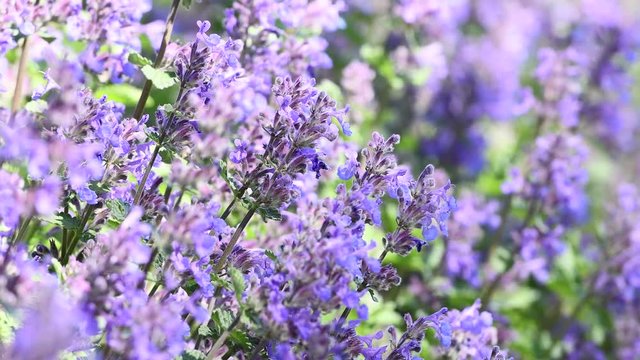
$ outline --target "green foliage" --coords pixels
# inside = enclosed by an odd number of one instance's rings
[[[177,82],[176,78],[171,76],[163,70],[157,69],[150,65],[144,65],[141,70],[145,77],[152,82],[155,87],[162,90],[170,87],[176,84]]]
[[[229,265],[227,269],[235,294],[237,301],[241,302],[243,294],[246,288],[244,280],[244,276],[240,270],[234,267]]]

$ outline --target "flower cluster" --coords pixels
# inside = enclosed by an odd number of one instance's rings
[[[640,191],[637,185],[640,106],[637,94],[640,10],[633,0],[592,1],[430,0],[371,1],[355,0],[237,0],[224,2],[177,0],[0,0],[0,358],[23,359],[332,359],[405,360],[421,358],[492,359],[531,358],[635,358],[639,350]]]

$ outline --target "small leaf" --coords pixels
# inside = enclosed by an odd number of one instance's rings
[[[151,131],[145,131],[146,135],[153,141],[156,143],[159,143],[160,139],[159,135],[155,132]]]
[[[277,261],[277,257],[274,252],[268,249],[266,250],[265,251],[265,255],[273,261]]]
[[[267,208],[261,207],[256,211],[262,216],[265,221],[269,219],[277,221],[281,221],[282,220],[282,216],[279,209],[278,209],[274,207],[269,207]]]
[[[80,230],[80,220],[79,218],[71,217],[69,214],[65,213],[58,213],[56,221],[62,226],[62,228],[73,231],[77,231]]]
[[[167,164],[171,164],[172,162],[173,157],[173,153],[170,149],[164,148],[160,150],[159,154],[161,158],[162,162],[163,162]]]
[[[220,173],[221,177],[225,180],[225,182],[229,183],[228,174],[228,166],[226,161],[225,160],[221,160],[219,161]]]
[[[120,224],[125,219],[128,214],[130,209],[130,205],[126,203],[121,200],[115,199],[111,199],[106,201],[106,205],[109,210],[113,220]]]
[[[202,352],[198,350],[192,350],[186,350],[177,358],[180,360],[202,360],[206,359],[206,355]]]
[[[129,54],[128,59],[129,62],[135,65],[142,66],[147,66],[147,65],[151,66],[153,63],[151,60],[141,55],[140,53],[134,51]]]
[[[244,276],[240,270],[234,267],[229,266],[227,270],[230,277],[237,300],[240,302],[242,298],[243,293],[245,289]]]
[[[56,38],[56,37],[47,31],[45,27],[38,32],[38,36],[42,39],[48,43],[52,43]]]
[[[192,0],[182,0],[182,5],[187,9],[189,9],[191,5]]]
[[[232,284],[228,281],[219,277],[218,275],[211,273],[210,277],[211,279],[211,283],[217,287],[222,287],[227,289],[231,289],[232,288]]]
[[[212,312],[211,319],[215,327],[215,331],[220,334],[230,326],[234,320],[232,315],[230,311],[219,309],[217,309]]]
[[[371,298],[374,302],[378,302],[379,301],[377,297],[375,295],[374,291],[372,289],[368,289],[369,295],[370,293]]]
[[[248,337],[245,332],[239,330],[235,330],[230,333],[229,338],[231,342],[245,350],[249,350],[251,346],[251,343]]]
[[[110,191],[110,187],[107,183],[103,183],[94,182],[88,185],[89,189],[93,190],[97,195],[101,195],[109,192]]]
[[[145,77],[152,82],[155,87],[159,89],[165,89],[170,87],[176,84],[176,79],[172,77],[167,73],[162,70],[154,68],[150,65],[144,65],[141,70]]]
[[[198,334],[203,337],[212,337],[214,334],[212,330],[207,326],[205,325],[201,325],[198,329]]]

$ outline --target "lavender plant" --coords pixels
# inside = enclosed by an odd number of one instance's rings
[[[638,259],[638,148],[634,140],[640,128],[637,94],[640,8],[631,0],[512,1],[336,0],[135,1],[123,0],[0,0],[0,359],[381,359],[635,358],[640,350]]]

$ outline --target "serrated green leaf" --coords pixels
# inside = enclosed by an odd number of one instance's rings
[[[162,90],[170,87],[176,84],[176,79],[164,71],[160,69],[155,68],[150,65],[146,65],[141,68],[142,72],[146,78],[152,82],[155,87]]]
[[[145,57],[139,53],[134,51],[129,54],[128,59],[129,62],[135,65],[141,66],[145,66],[147,65],[151,66],[153,63],[151,60]]]
[[[244,280],[244,276],[240,270],[234,267],[229,266],[227,270],[228,273],[237,299],[240,303],[243,293],[246,287]]]
[[[214,334],[212,330],[207,326],[205,325],[201,325],[198,329],[198,334],[203,337],[212,337]]]
[[[220,334],[229,327],[232,323],[234,319],[232,314],[230,311],[219,309],[213,311],[211,318],[215,328],[213,329],[216,333]]]
[[[232,284],[228,281],[219,277],[218,275],[211,273],[210,277],[211,281],[211,283],[217,287],[222,287],[227,289],[231,289],[232,288]]]
[[[120,223],[125,219],[128,214],[130,209],[130,205],[120,200],[116,199],[111,199],[106,201],[106,205],[109,210],[113,220]]]
[[[75,217],[71,217],[69,214],[65,213],[58,213],[57,215],[56,222],[60,224],[59,225],[65,229],[73,231],[77,231],[80,230],[80,219]]]
[[[245,350],[249,350],[251,346],[251,343],[249,338],[246,334],[245,332],[239,330],[235,330],[230,333],[229,338],[232,343]]]
[[[101,195],[109,192],[110,190],[110,186],[105,183],[101,183],[95,182],[88,185],[89,189],[93,190],[97,195]]]
[[[274,207],[267,207],[269,208],[259,207],[257,211],[263,218],[265,221],[269,219],[277,221],[281,221],[282,220],[282,216],[279,209],[278,209]]]

